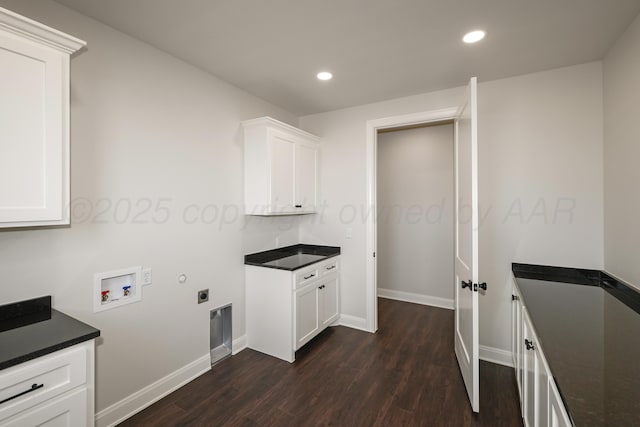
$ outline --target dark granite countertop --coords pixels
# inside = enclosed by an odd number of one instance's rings
[[[51,308],[51,297],[47,296],[0,306],[0,370],[28,361],[100,336],[100,331],[63,313]]]
[[[640,294],[629,286],[602,271],[518,264],[513,264],[513,272],[525,306],[530,317],[553,376],[575,426],[640,426]]]
[[[312,245],[304,244],[298,244],[290,246],[262,252],[245,255],[245,264],[250,265],[271,268],[293,271],[324,260],[336,256],[340,255],[340,247]]]

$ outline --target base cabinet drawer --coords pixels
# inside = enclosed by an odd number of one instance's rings
[[[314,281],[318,280],[319,274],[317,267],[308,267],[299,272],[296,273],[295,277],[295,281],[294,288],[299,289]]]
[[[0,423],[1,426],[12,427],[26,427],[30,426],[47,427],[81,427],[87,425],[87,387],[82,387],[61,397],[60,397],[47,402],[32,409],[22,412],[11,418]]]
[[[65,426],[92,427],[95,423],[94,401],[95,341],[92,339],[0,371],[0,427],[10,426],[21,427],[44,426]]]
[[[74,346],[10,368],[0,372],[0,403],[0,421],[31,407],[87,383],[87,350],[85,346]]]

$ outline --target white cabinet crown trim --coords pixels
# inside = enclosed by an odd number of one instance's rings
[[[86,46],[86,42],[40,23],[17,14],[7,9],[0,8],[0,29],[7,31],[23,38],[29,39],[38,43],[43,44],[70,55],[75,52]]]
[[[267,116],[264,117],[248,120],[242,122],[242,126],[246,129],[247,128],[259,126],[266,126],[275,127],[303,138],[317,142],[321,139],[317,136],[295,127],[290,125]]]

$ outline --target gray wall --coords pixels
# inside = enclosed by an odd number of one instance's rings
[[[604,213],[605,268],[613,274],[635,286],[640,288],[640,269],[638,245],[640,238],[640,186],[640,115],[639,111],[640,89],[640,17],[638,17],[610,50],[604,60],[604,176],[605,194]]]
[[[480,262],[479,269],[480,279],[489,283],[489,292],[480,298],[480,343],[485,346],[507,351],[510,347],[510,267],[512,262],[536,263],[594,268],[603,267],[602,170],[602,71],[600,61],[586,64],[479,84],[479,132]],[[301,236],[305,242],[327,242],[342,246],[342,313],[363,320],[366,313],[366,230],[364,218],[366,214],[366,121],[387,117],[458,106],[465,89],[457,88],[303,117],[299,120],[301,127],[323,137],[320,197],[325,207],[320,215],[301,219]],[[347,228],[352,229],[352,238],[347,237]]]
[[[72,59],[71,110],[72,227],[59,229],[15,231],[0,231],[0,304],[51,293],[55,307],[100,328],[103,334],[97,347],[97,407],[98,411],[209,353],[208,312],[213,307],[233,302],[234,338],[244,335],[244,253],[273,247],[276,236],[282,235],[281,244],[298,241],[298,222],[289,218],[246,222],[237,209],[243,204],[243,177],[241,120],[267,115],[295,124],[297,118],[152,47],[48,0],[0,0],[0,5],[87,41],[89,48]],[[92,310],[93,273],[139,265],[153,268],[153,285],[144,288],[142,302],[95,314]],[[196,304],[197,289],[211,288],[210,303]],[[180,285],[177,279],[180,273],[188,274],[188,282]],[[155,208],[169,207],[168,219],[163,213]],[[143,214],[149,200],[152,209]]]
[[[377,204],[378,208],[377,225],[377,285],[381,292],[395,291],[448,300],[453,304],[453,151],[453,124],[381,133],[378,137],[377,166]]]

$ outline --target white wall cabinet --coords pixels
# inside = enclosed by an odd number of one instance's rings
[[[318,164],[319,138],[294,127],[268,117],[243,122],[244,134],[245,215],[283,215],[312,213],[316,211],[318,187]]]
[[[0,8],[0,68],[2,72],[0,82],[0,185],[0,227],[19,227],[69,224],[70,181],[69,148],[69,103],[70,55],[84,46],[85,42],[4,9]]]
[[[512,293],[512,348],[516,378],[521,405],[523,419],[525,427],[570,427],[572,424],[559,393],[538,339],[517,286],[514,283]]]
[[[0,425],[5,426],[90,426],[94,426],[94,339],[67,348],[0,371],[0,401],[5,401],[0,407]]]
[[[295,361],[295,352],[338,319],[339,315],[339,257],[334,257],[295,271],[290,271],[256,266],[246,265],[246,289],[247,347],[290,362]]]

